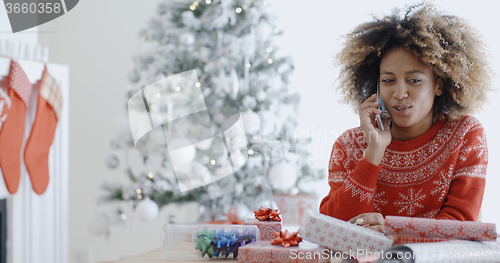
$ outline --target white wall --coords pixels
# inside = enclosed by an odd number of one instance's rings
[[[51,46],[51,61],[70,65],[71,70],[70,127],[70,262],[82,262],[102,260],[111,260],[140,253],[158,247],[160,227],[166,220],[166,215],[175,211],[173,207],[164,210],[155,222],[148,224],[136,221],[126,226],[115,227],[110,239],[91,236],[86,229],[86,221],[96,210],[95,200],[99,193],[98,184],[104,179],[111,181],[127,181],[121,169],[110,171],[104,166],[104,160],[110,152],[109,144],[113,134],[113,122],[119,116],[125,114],[125,88],[127,84],[126,75],[132,67],[131,55],[136,51],[139,29],[145,27],[145,21],[154,14],[157,0],[144,1],[102,0],[83,0],[65,16],[40,26],[40,44]],[[370,19],[369,13],[388,13],[393,7],[412,2],[391,0],[377,1],[306,1],[273,0],[270,7],[278,16],[278,26],[286,33],[280,40],[282,54],[290,54],[294,57],[296,69],[293,79],[292,89],[301,93],[303,97],[298,131],[310,132],[316,138],[310,149],[317,151],[316,166],[327,167],[331,147],[337,135],[347,129],[358,125],[359,121],[348,106],[338,104],[338,95],[332,87],[338,71],[333,65],[333,56],[338,50],[339,38],[360,23]],[[494,58],[499,58],[497,28],[492,24],[497,15],[498,5],[485,0],[462,3],[450,0],[437,2],[452,13],[469,19],[485,37]],[[500,223],[500,215],[492,208],[494,200],[498,200],[500,195],[494,188],[500,181],[495,175],[499,174],[500,168],[494,161],[499,159],[500,140],[495,134],[496,125],[491,105],[479,117],[487,131],[490,154],[490,162],[488,182],[484,204],[483,221]],[[329,190],[325,183],[317,187],[322,196]],[[493,70],[497,72],[500,67],[500,59],[492,60]],[[316,137],[320,131],[329,133],[327,139]],[[494,94],[493,102],[499,95]]]

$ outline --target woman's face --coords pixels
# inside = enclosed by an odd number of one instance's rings
[[[432,124],[432,108],[435,96],[442,95],[441,81],[435,81],[433,73],[431,69],[422,63],[407,50],[400,48],[394,48],[385,54],[382,58],[380,65],[380,93],[387,110],[392,118],[393,128],[409,128],[420,135],[429,129]]]

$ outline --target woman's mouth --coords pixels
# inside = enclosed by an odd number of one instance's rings
[[[394,109],[394,113],[397,115],[404,115],[408,114],[409,110],[413,107],[409,105],[398,104],[400,105],[393,105],[392,108]]]

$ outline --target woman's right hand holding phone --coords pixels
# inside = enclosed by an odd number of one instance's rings
[[[364,153],[364,158],[376,165],[380,165],[380,163],[383,157],[385,150],[390,143],[391,139],[390,127],[386,119],[383,120],[384,126],[384,131],[380,130],[375,120],[375,114],[380,114],[383,112],[378,108],[380,103],[376,102],[377,94],[374,94],[366,100],[363,103],[360,107],[359,112],[360,122],[360,126],[364,133],[368,145]]]

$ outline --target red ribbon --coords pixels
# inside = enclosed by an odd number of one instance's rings
[[[293,246],[297,246],[300,241],[301,243],[302,239],[302,238],[298,236],[297,237],[298,232],[289,233],[288,230],[283,231],[279,232],[274,232],[275,238],[275,239],[271,241],[271,244],[276,245],[276,244],[280,244],[285,247]]]
[[[279,210],[277,209],[264,208],[262,205],[258,210],[254,210],[255,216],[259,221],[270,221],[268,220],[275,221],[281,221],[281,219],[279,215],[282,213],[277,211]]]

